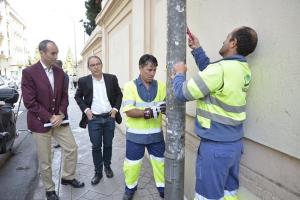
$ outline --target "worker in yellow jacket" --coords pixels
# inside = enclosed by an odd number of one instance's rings
[[[162,129],[162,116],[165,112],[166,85],[160,81],[154,80],[158,63],[156,58],[152,55],[146,54],[139,59],[139,65],[140,75],[135,79],[125,84],[123,94],[123,111],[126,115],[126,157],[123,168],[126,186],[123,200],[129,200],[133,199],[134,193],[137,189],[138,181],[145,151],[146,147],[149,154],[150,162],[152,166],[154,178],[160,197],[164,198],[164,158],[165,144]]]
[[[195,132],[201,139],[196,162],[196,185],[195,200],[216,199],[237,200],[237,190],[239,187],[239,165],[243,149],[243,123],[246,118],[246,96],[251,78],[251,72],[245,57],[255,50],[257,43],[257,34],[252,28],[246,27],[240,27],[235,29],[228,35],[219,52],[223,59],[214,63],[210,63],[208,58],[200,45],[198,38],[192,34],[189,39],[189,46],[193,49],[192,53],[200,70],[196,75],[187,81],[184,74],[187,70],[186,66],[182,63],[178,63],[174,65],[174,71],[176,74],[173,80],[173,89],[175,97],[183,102],[197,100],[195,124]]]

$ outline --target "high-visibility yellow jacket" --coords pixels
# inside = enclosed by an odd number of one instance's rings
[[[200,71],[192,78],[183,82],[182,87],[182,94],[188,101],[197,100],[196,121],[196,126],[195,131],[200,137],[216,141],[234,141],[243,137],[243,126],[242,122],[246,119],[246,114],[245,110],[246,102],[246,93],[248,89],[251,78],[251,72],[245,59],[224,59],[220,61],[209,65],[204,71]],[[174,80],[175,88],[179,81],[180,77],[175,78]]]
[[[152,118],[147,120],[143,118],[134,118],[126,116],[125,118],[126,128],[126,139],[136,143],[147,144],[161,141],[163,140],[162,127],[162,116],[160,113],[157,119]],[[153,101],[149,102],[143,101],[139,95],[137,87],[134,80],[129,82],[124,85],[123,98],[123,106],[122,111],[125,112],[132,109],[138,109],[143,110],[148,107],[152,107],[165,100],[166,96],[166,88],[165,84],[160,81],[157,81],[157,92]]]

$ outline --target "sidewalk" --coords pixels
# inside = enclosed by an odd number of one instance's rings
[[[69,108],[69,115],[71,128],[76,140],[78,147],[78,157],[76,178],[85,183],[85,187],[78,189],[73,188],[70,186],[58,185],[59,179],[60,160],[61,152],[60,148],[56,149],[53,149],[53,180],[56,185],[56,192],[59,193],[60,200],[121,200],[123,195],[125,186],[123,174],[123,163],[125,155],[125,136],[120,130],[116,128],[113,143],[112,162],[111,167],[114,173],[114,178],[109,179],[104,175],[99,184],[95,186],[91,186],[91,179],[94,175],[94,169],[92,157],[91,146],[88,134],[87,129],[82,129],[78,127],[79,121],[81,117],[81,113],[74,99],[74,90],[70,90],[69,95],[69,99],[70,103]],[[160,198],[153,179],[151,167],[147,158],[145,157],[142,168],[137,191],[134,196],[134,200],[159,200]],[[45,200],[45,191],[40,179],[37,188],[35,189],[33,199],[36,200]]]

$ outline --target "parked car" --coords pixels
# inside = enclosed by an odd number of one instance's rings
[[[14,82],[16,81],[10,80],[7,85],[8,85],[9,88],[14,88],[12,89],[18,90],[18,83]]]
[[[0,77],[0,89],[7,88],[9,88],[8,84],[4,81],[2,77]]]
[[[12,88],[16,90],[18,90],[19,86],[19,82],[21,82],[16,78],[8,78],[5,76],[1,76],[0,79],[0,89],[3,88]]]
[[[18,101],[19,95],[18,91],[12,88],[3,88],[5,89],[0,89],[0,154],[3,154],[7,152],[12,150],[13,144],[15,139],[17,135],[16,128],[16,116],[13,110],[14,104]]]

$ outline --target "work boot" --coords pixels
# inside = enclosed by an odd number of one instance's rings
[[[134,193],[125,192],[123,196],[123,199],[121,200],[132,200],[134,195]]]
[[[47,200],[59,200],[59,197],[57,196],[55,191],[48,191],[47,190],[46,195]]]
[[[164,192],[159,192],[159,196],[162,198],[164,198]]]

